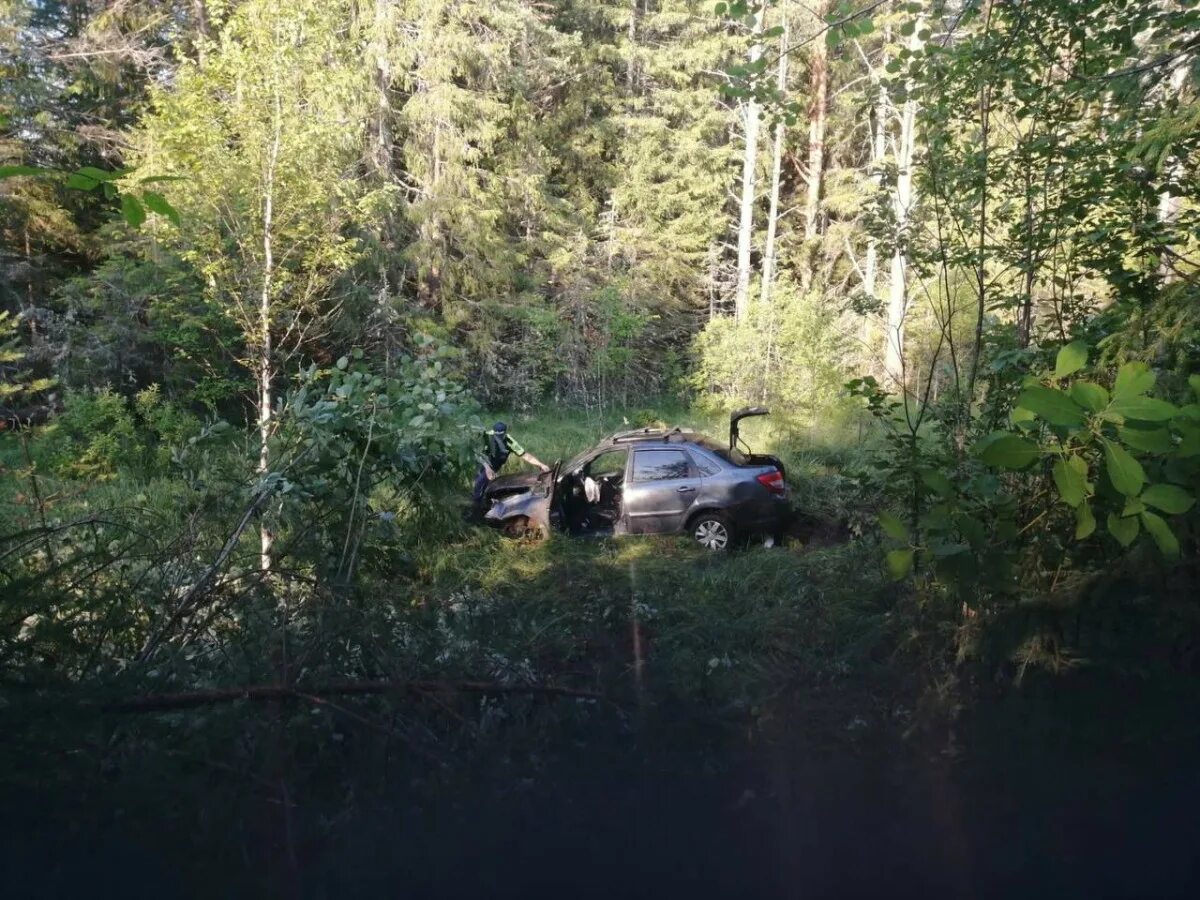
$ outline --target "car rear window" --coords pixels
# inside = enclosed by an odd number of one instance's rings
[[[731,450],[726,446],[721,444],[714,440],[705,436],[698,436],[693,442],[724,460],[736,466],[743,466],[747,464],[748,460],[742,452],[735,448]]]
[[[633,481],[640,482],[676,479],[688,477],[689,471],[689,458],[682,450],[672,449],[656,449],[654,450],[640,450],[634,453]]]

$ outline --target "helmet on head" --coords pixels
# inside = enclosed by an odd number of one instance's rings
[[[493,431],[497,433],[505,433],[507,429],[506,423],[502,422],[496,422],[493,427]]]

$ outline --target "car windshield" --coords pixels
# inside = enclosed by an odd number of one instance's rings
[[[696,435],[690,438],[694,443],[724,460],[736,466],[746,465],[748,461],[744,454],[736,448],[731,449],[706,436]]]

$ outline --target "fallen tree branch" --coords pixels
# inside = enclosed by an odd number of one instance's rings
[[[265,684],[150,695],[102,705],[102,711],[110,713],[146,713],[171,711],[245,700],[260,702],[285,699],[307,700],[311,702],[313,697],[332,696],[386,694],[438,694],[453,693],[497,696],[516,694],[526,694],[597,700],[608,700],[606,696],[597,692],[552,685],[507,685],[484,682],[402,681],[377,680],[333,683],[314,686],[293,686],[278,684]]]

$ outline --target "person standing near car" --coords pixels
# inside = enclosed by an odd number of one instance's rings
[[[485,433],[485,450],[478,458],[480,466],[475,479],[473,491],[473,498],[476,503],[482,502],[487,486],[497,475],[512,454],[546,474],[551,468],[525,450],[509,433],[505,422],[496,422],[492,428]]]

